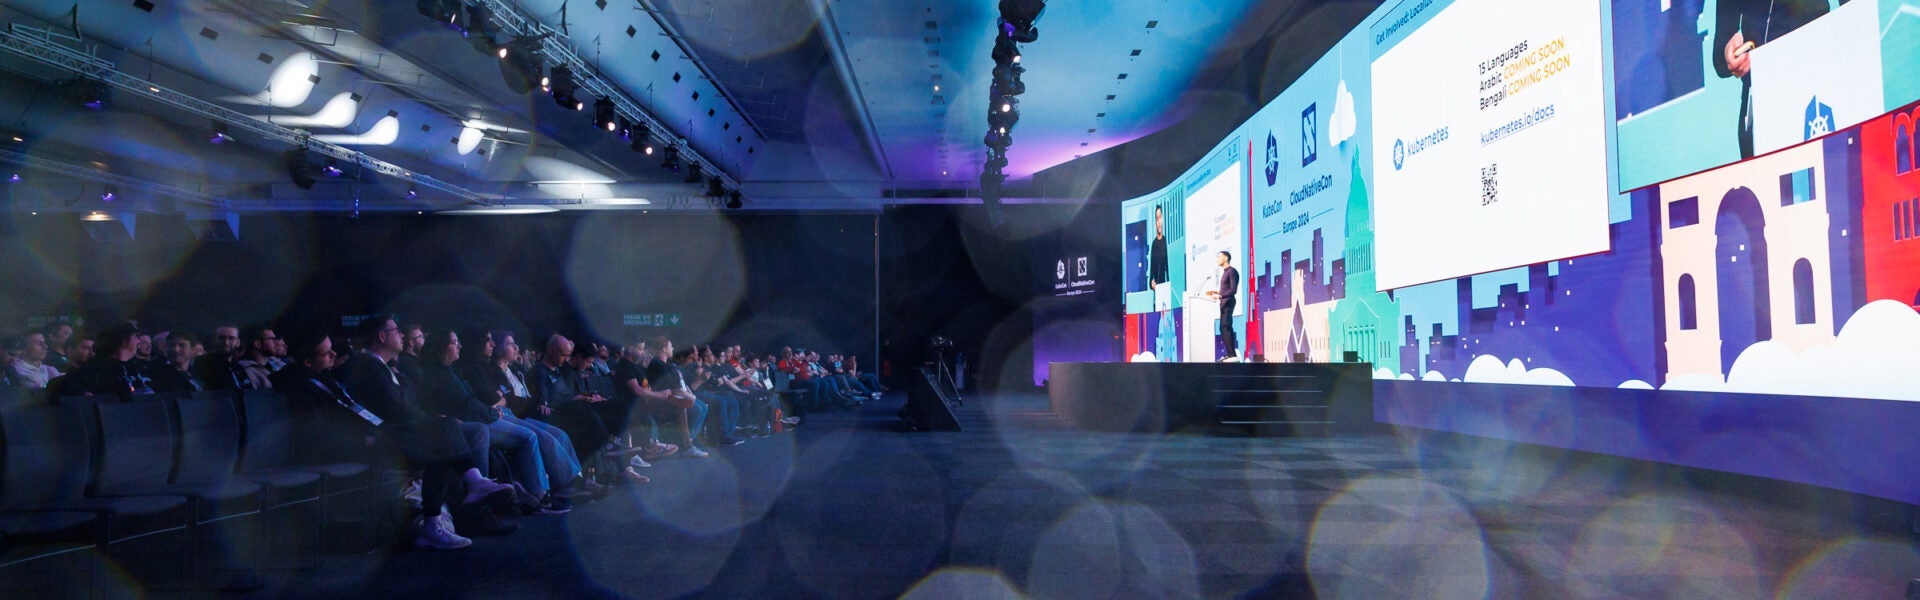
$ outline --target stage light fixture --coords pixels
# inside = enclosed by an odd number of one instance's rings
[[[628,133],[631,149],[644,155],[653,155],[654,148],[650,138],[650,134],[647,126],[643,124],[634,124],[628,129]]]
[[[741,192],[737,190],[731,190],[727,194],[726,208],[733,210],[740,210],[743,206],[743,200]]]
[[[64,99],[73,104],[93,110],[104,110],[112,106],[112,89],[101,80],[82,78],[62,81],[56,84],[59,92]]]
[[[722,180],[719,177],[715,176],[707,179],[707,184],[706,195],[710,197],[719,197],[725,195],[726,191]]]
[[[680,163],[677,148],[670,145],[663,150],[664,157],[662,163],[662,167],[671,172],[678,172],[680,168]]]
[[[491,38],[494,32],[492,21],[493,12],[486,5],[477,2],[466,7],[468,19],[466,31],[479,33],[483,37]],[[504,53],[500,57],[505,58]]]
[[[326,158],[320,171],[325,176],[331,178],[336,178],[342,176],[345,172],[339,167],[337,159],[331,157]]]
[[[448,26],[457,28],[459,15],[458,4],[455,0],[417,0],[416,7],[420,14]]]
[[[17,172],[11,174],[8,179],[9,183],[17,183],[23,180],[22,176]]]
[[[686,176],[683,183],[700,183],[702,175],[701,173],[702,169],[700,163],[696,162],[688,162]]]
[[[119,198],[117,191],[117,187],[111,184],[106,184],[100,197],[102,202],[113,202]]]
[[[230,128],[225,122],[215,121],[211,124],[213,133],[209,136],[209,143],[219,145],[234,140],[229,134]]]
[[[284,157],[284,164],[294,184],[301,189],[305,190],[312,189],[317,181],[313,176],[312,165],[308,158],[306,150],[302,148],[288,151]]]
[[[617,124],[616,104],[609,98],[599,98],[594,104],[594,120],[596,127],[612,132],[617,130]]]
[[[417,189],[414,185],[409,185],[404,197],[409,200],[417,199],[419,197],[419,193]]]
[[[576,98],[577,86],[571,69],[564,66],[554,66],[550,72],[549,88],[557,105],[570,110],[581,110],[585,104]]]

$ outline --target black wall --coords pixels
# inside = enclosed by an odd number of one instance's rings
[[[341,316],[388,310],[430,326],[505,327],[524,332],[561,331],[625,341],[664,332],[682,343],[728,342],[766,350],[785,345],[854,352],[871,357],[875,343],[876,215],[761,215],[605,213],[472,217],[398,215],[334,216],[262,214],[243,217],[237,242],[197,242],[182,217],[141,216],[132,241],[96,242],[73,214],[15,214],[0,232],[0,329],[13,330],[50,316],[76,316],[95,321],[135,317],[151,330],[186,327],[200,333],[217,322],[278,323],[284,328],[337,327]],[[682,322],[668,327],[626,325],[624,314],[680,314]]]
[[[1041,284],[1051,285],[1051,272],[1042,283],[1032,269],[1035,253],[1051,254],[1063,245],[1098,249],[1112,254],[1104,260],[1119,260],[1118,212],[1112,204],[1085,203],[1081,204],[1024,204],[1003,206],[1005,224],[994,228],[984,205],[937,205],[892,207],[883,214],[881,231],[882,339],[890,349],[883,352],[896,367],[919,365],[934,334],[952,338],[958,351],[965,353],[977,376],[973,383],[992,390],[1032,390],[1032,340],[1035,310],[1052,300]],[[1082,307],[1088,314],[1074,317],[1120,319],[1120,299],[1114,295],[1104,312],[1097,303]]]

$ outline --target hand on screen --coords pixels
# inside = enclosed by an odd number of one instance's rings
[[[1749,53],[1755,45],[1745,39],[1742,32],[1736,30],[1724,48],[1725,59],[1729,70],[1735,77],[1745,77],[1750,73],[1751,67]]]

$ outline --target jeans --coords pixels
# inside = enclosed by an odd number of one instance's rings
[[[740,417],[739,402],[730,395],[713,393],[701,393],[696,396],[703,403],[710,405],[710,409],[718,411],[716,422],[717,433],[709,436],[716,439],[732,438]]]
[[[549,489],[566,488],[582,471],[582,467],[573,449],[570,437],[559,428],[543,422],[519,418],[506,411],[499,421],[522,426],[533,431],[538,437],[543,466],[545,470]]]
[[[550,478],[544,467],[539,435],[531,428],[501,419],[488,424],[491,433],[493,446],[504,451],[511,463],[510,469],[512,480],[521,483],[528,491],[536,496],[544,495],[550,488]]]

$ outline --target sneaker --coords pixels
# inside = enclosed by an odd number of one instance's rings
[[[511,534],[517,530],[517,524],[503,519],[494,511],[485,509],[474,511],[463,511],[453,519],[457,530],[466,531],[469,536],[501,536]]]
[[[710,457],[710,454],[702,449],[689,444],[684,452],[684,455],[690,458],[697,458],[702,459]]]
[[[513,490],[512,486],[485,479],[481,479],[469,485],[468,493],[464,500],[463,504],[473,504],[485,501],[494,500],[497,495],[507,500],[511,500]]]
[[[548,515],[567,514],[571,509],[571,503],[565,498],[549,494],[539,502],[539,514]]]
[[[410,478],[402,488],[401,493],[401,497],[407,501],[412,508],[418,509],[422,508],[421,503],[422,486],[419,478]]]
[[[646,461],[642,456],[633,456],[628,462],[630,468],[649,468],[653,466],[650,462]]]
[[[540,497],[533,494],[517,481],[510,484],[513,489],[514,502],[517,514],[527,515],[539,513]]]
[[[446,550],[464,548],[472,544],[472,540],[456,534],[444,511],[438,517],[422,519],[420,530],[414,543],[416,547]]]
[[[781,422],[789,426],[799,425],[802,419],[797,416],[789,416],[781,419]]]
[[[667,457],[676,453],[681,449],[675,445],[656,442],[652,442],[640,456],[649,460]]]
[[[648,476],[641,474],[633,467],[628,467],[623,470],[622,475],[631,480],[637,483],[649,483],[650,479]]]

